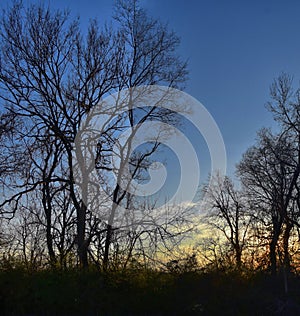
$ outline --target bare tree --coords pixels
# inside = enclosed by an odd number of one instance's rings
[[[295,90],[293,86],[292,78],[286,74],[281,74],[274,82],[271,87],[270,92],[272,100],[268,104],[268,108],[273,114],[274,118],[279,124],[279,132],[273,133],[269,130],[265,129],[261,130],[258,137],[256,145],[251,147],[245,154],[238,168],[241,179],[252,201],[253,209],[256,215],[256,219],[262,223],[269,232],[269,265],[272,274],[276,274],[279,266],[278,262],[281,260],[284,276],[286,294],[288,290],[287,274],[291,268],[291,243],[294,238],[295,230],[299,228],[299,186],[300,164],[300,118],[299,113],[300,97],[300,92],[299,88]]]
[[[55,233],[54,210],[58,205],[56,196],[60,194],[68,196],[76,213],[76,240],[80,264],[85,268],[88,264],[88,255],[90,242],[98,231],[103,232],[103,223],[98,219],[93,221],[92,210],[87,208],[75,185],[73,165],[73,144],[81,123],[92,109],[108,94],[126,88],[143,85],[160,83],[174,87],[184,82],[186,75],[186,64],[180,60],[175,51],[179,41],[177,37],[158,21],[149,17],[136,0],[128,1],[118,1],[115,10],[116,27],[99,28],[98,23],[92,20],[85,39],[79,29],[79,20],[70,20],[68,12],[54,11],[42,6],[32,5],[25,9],[18,1],[2,15],[0,33],[1,41],[0,64],[0,79],[1,99],[5,102],[6,114],[17,118],[22,121],[24,129],[18,131],[25,149],[20,155],[28,164],[14,186],[15,193],[1,203],[1,209],[5,212],[10,204],[14,213],[18,208],[18,202],[31,191],[42,190],[41,199],[46,220],[47,244],[52,263],[56,261],[53,239]],[[115,139],[122,124],[129,122],[131,127],[152,117],[159,117],[159,112],[152,108],[141,116],[136,116],[131,109],[127,107],[126,120],[117,120],[104,131],[107,140],[112,134]],[[104,264],[107,264],[112,232],[111,224],[107,223],[105,240]],[[127,194],[117,185],[112,191],[113,205],[120,203]],[[135,168],[139,169],[142,161],[154,151],[157,145],[144,156],[140,156]],[[106,157],[109,144],[100,148],[99,156]],[[111,216],[113,220],[115,210],[111,209]],[[64,210],[55,215],[64,216]],[[89,219],[95,223],[87,226]],[[113,110],[110,115],[115,115]]]
[[[273,135],[269,130],[263,129],[258,135],[257,145],[251,147],[244,155],[242,160],[238,166],[238,171],[242,182],[248,192],[248,196],[251,202],[254,218],[264,224],[266,230],[270,228],[270,242],[269,246],[270,262],[270,267],[272,274],[275,274],[277,269],[277,255],[278,243],[283,230],[284,230],[284,240],[285,264],[289,267],[289,259],[288,242],[291,230],[294,226],[293,221],[295,209],[295,203],[293,203],[293,177],[294,173],[293,164],[293,160],[294,144],[291,140],[289,135],[282,133],[278,135]]]
[[[246,244],[248,231],[251,219],[250,215],[247,208],[246,202],[241,192],[234,188],[233,182],[227,177],[222,177],[219,175],[214,176],[212,184],[204,188],[208,197],[206,206],[208,209],[208,213],[204,221],[219,231],[229,244],[234,253],[235,263],[238,269],[242,266],[242,254]]]

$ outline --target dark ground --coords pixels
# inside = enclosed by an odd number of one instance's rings
[[[47,270],[30,272],[24,269],[0,270],[0,315],[34,316],[39,315],[47,316],[108,315],[210,315],[300,315],[300,276],[290,275],[288,281],[288,294],[285,293],[283,280],[282,276],[272,277],[266,273],[207,272],[166,273],[142,270],[129,270],[125,272],[110,272],[105,274],[95,270],[83,271],[73,270],[61,271]]]

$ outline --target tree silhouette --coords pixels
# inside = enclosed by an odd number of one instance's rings
[[[80,263],[85,268],[88,263],[88,250],[91,240],[98,231],[103,231],[102,223],[94,218],[82,199],[75,185],[72,150],[74,141],[81,123],[92,109],[107,95],[122,89],[143,85],[161,84],[176,87],[184,82],[186,77],[186,65],[177,55],[175,50],[179,43],[178,37],[158,21],[148,16],[136,0],[130,1],[118,1],[115,7],[114,20],[116,26],[100,29],[96,20],[90,23],[86,37],[80,31],[78,19],[71,20],[67,11],[53,11],[43,6],[31,5],[26,9],[20,2],[15,2],[11,8],[3,13],[1,24],[0,82],[1,98],[4,103],[7,115],[13,116],[22,121],[22,127],[15,130],[21,138],[21,145],[24,150],[18,157],[28,162],[15,185],[11,182],[9,187],[14,188],[14,194],[2,201],[1,206],[2,211],[16,211],[24,196],[33,191],[41,190],[41,201],[46,221],[46,231],[48,252],[52,262],[56,261],[53,246],[53,236],[55,228],[53,222],[54,210],[57,206],[56,195],[61,194],[68,196],[76,213],[76,241]],[[106,228],[104,264],[107,265],[112,232],[111,222]],[[117,137],[117,132],[127,120],[118,121],[103,133],[109,137]],[[126,196],[117,185],[112,192],[114,202],[120,201]],[[143,122],[151,116],[160,116],[150,108],[138,121]],[[126,112],[131,126],[135,123],[133,111]],[[105,145],[99,154],[106,157]],[[88,232],[87,224],[94,230]],[[111,118],[116,113],[110,111]],[[149,154],[155,150],[156,144]],[[111,213],[113,218],[114,209]]]

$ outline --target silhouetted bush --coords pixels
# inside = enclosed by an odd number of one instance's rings
[[[225,272],[215,271],[208,272],[198,271],[175,273],[150,270],[133,270],[106,272],[101,272],[92,267],[85,271],[74,269],[64,270],[41,270],[31,271],[19,266],[11,269],[2,268],[0,272],[0,315],[129,315],[298,315],[300,303],[300,280],[298,275],[291,275],[288,281],[289,291],[286,295],[282,276],[272,277],[266,273],[249,273],[234,271]]]

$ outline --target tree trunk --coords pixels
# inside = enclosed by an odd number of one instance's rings
[[[286,225],[283,238],[284,256],[284,267],[286,272],[289,273],[290,271],[290,260],[289,247],[289,243],[290,233],[292,229],[292,224],[288,222]]]
[[[284,286],[285,294],[288,295],[288,278],[290,271],[290,263],[289,244],[290,233],[291,231],[293,226],[291,223],[287,222],[286,224],[284,233],[283,238],[284,255],[283,264],[283,270]]]
[[[270,270],[272,275],[275,276],[277,272],[277,260],[276,249],[280,233],[280,227],[279,223],[273,225],[274,232],[273,233],[272,239],[269,246],[270,254]]]
[[[53,247],[53,240],[51,232],[51,218],[49,222],[48,215],[47,214],[47,219],[46,236],[46,241],[49,255],[50,261],[50,263],[52,267],[55,266],[56,262],[56,258],[55,253]]]
[[[43,179],[45,182],[43,188],[43,195],[42,202],[45,214],[46,220],[46,242],[49,256],[50,260],[50,264],[53,268],[54,267],[56,263],[56,258],[55,253],[53,247],[53,237],[51,232],[52,224],[52,207],[51,203],[49,183],[48,179],[44,175]]]
[[[87,268],[88,266],[88,253],[87,255],[88,249],[88,245],[86,240],[85,239],[85,235],[86,217],[86,213],[87,207],[82,201],[80,209],[77,210],[77,236],[78,254],[80,266],[82,268]]]
[[[108,268],[109,260],[109,250],[112,239],[113,231],[113,224],[117,207],[118,203],[118,197],[120,188],[119,183],[118,181],[117,184],[114,190],[113,197],[113,201],[112,208],[110,216],[108,220],[106,236],[103,263],[103,268],[105,272]],[[120,171],[117,180],[120,181],[121,175]]]
[[[239,246],[237,248],[236,246],[235,252],[236,262],[236,266],[238,270],[241,268],[242,262],[241,258],[242,256],[242,252]]]
[[[112,225],[108,224],[107,226],[107,230],[105,242],[104,256],[103,259],[103,267],[104,271],[107,271],[108,267],[109,259],[109,248],[111,243],[112,235]]]

